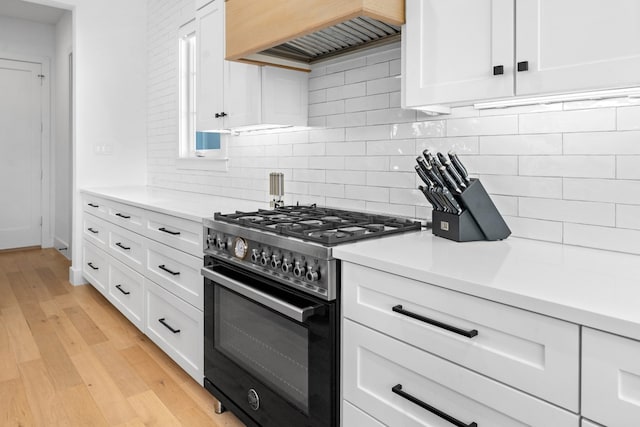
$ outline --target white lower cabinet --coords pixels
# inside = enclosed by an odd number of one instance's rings
[[[578,416],[526,394],[402,342],[345,319],[343,326],[344,337],[343,344],[344,398],[376,419],[389,426],[446,426],[452,424],[444,418],[450,417],[459,421],[460,425],[499,426],[577,427],[580,421]]]
[[[161,348],[168,354],[184,369],[193,377],[202,376],[204,359],[204,321],[203,312],[190,305],[164,289],[153,282],[146,281],[145,301],[146,315],[144,332]]]
[[[108,298],[138,329],[143,330],[144,310],[144,279],[142,275],[116,260],[112,259],[109,264],[109,291]]]
[[[582,414],[589,419],[610,427],[626,427],[640,425],[640,342],[585,327],[582,334]]]
[[[588,420],[583,418],[580,425],[582,427],[602,427],[601,425],[594,423]]]
[[[169,355],[180,366],[201,385],[203,380],[203,343],[204,337],[203,300],[203,279],[199,271],[203,267],[202,246],[202,227],[201,223],[91,195],[84,194],[83,235],[83,276],[128,319]]]
[[[342,427],[356,427],[360,426],[373,427],[384,427],[384,425],[373,418],[345,400],[342,406]]]

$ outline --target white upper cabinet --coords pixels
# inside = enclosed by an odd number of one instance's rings
[[[403,29],[403,105],[409,107],[456,102],[513,95],[514,85],[513,65],[514,47],[513,0],[406,0],[407,23]],[[502,66],[502,73],[494,76],[494,67]]]
[[[225,52],[225,20],[223,0],[215,0],[196,11],[197,59],[196,129],[202,131],[249,128],[266,128],[282,126],[306,126],[308,113],[308,74],[304,72],[260,66],[224,60]]]
[[[636,0],[516,0],[516,63],[528,62],[528,71],[518,72],[516,79],[517,95],[627,87],[640,84],[640,2]]]
[[[406,7],[407,23],[403,30],[403,107],[414,108],[438,104],[467,105],[475,101],[504,98],[635,86],[640,84],[640,3],[636,0],[617,0],[613,2],[602,0],[407,0]]]

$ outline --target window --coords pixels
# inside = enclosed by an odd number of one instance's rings
[[[191,160],[203,158],[220,161],[224,160],[224,167],[226,170],[226,147],[225,140],[227,136],[212,132],[200,132],[196,130],[196,100],[197,92],[196,88],[197,80],[197,40],[194,21],[179,28],[179,163],[179,168],[198,169],[221,169],[221,165],[214,165],[209,162],[195,162]]]

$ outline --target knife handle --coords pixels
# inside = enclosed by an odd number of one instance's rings
[[[459,215],[462,213],[462,209],[458,202],[457,202],[455,198],[447,188],[443,188],[445,189],[442,189],[442,194],[443,196],[447,201],[451,208],[451,211]]]
[[[438,211],[442,211],[443,209],[438,200],[430,191],[429,189],[422,185],[418,187],[424,195],[426,198],[431,204],[433,208],[434,209]]]
[[[418,165],[421,170],[428,178],[431,183],[426,183],[430,186],[433,185],[437,187],[443,187],[444,183],[440,180],[438,176],[431,173],[432,168],[430,164],[421,157],[419,156],[415,159]]]
[[[443,179],[446,184],[446,188],[453,192],[457,194],[461,194],[462,192],[453,178],[449,174],[444,166],[440,162],[438,158],[434,158],[433,167],[438,170]]]
[[[416,172],[420,178],[426,185],[430,187],[434,185],[433,184],[429,178],[425,173],[420,167],[421,166],[416,165],[415,168]]]
[[[469,184],[470,180],[468,176],[468,173],[466,169],[454,151],[449,151],[448,155],[453,165],[457,170],[464,181],[465,180]]]
[[[458,186],[464,191],[467,188],[466,183],[452,164],[452,163],[448,156],[445,155],[438,151],[437,155],[441,163],[446,169],[449,174],[455,181]]]

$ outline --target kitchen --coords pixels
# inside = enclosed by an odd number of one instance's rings
[[[487,96],[476,96],[476,106],[455,104],[447,114],[433,115],[412,109],[403,109],[402,48],[397,42],[314,64],[308,79],[308,129],[239,134],[227,140],[227,172],[194,169],[176,157],[178,129],[178,29],[197,13],[191,2],[94,2],[91,6],[79,1],[73,3],[76,67],[73,248],[84,247],[83,188],[139,184],[158,188],[247,201],[204,209],[206,197],[201,195],[203,216],[269,206],[269,172],[283,172],[285,179],[284,204],[300,202],[423,220],[431,217],[431,207],[416,187],[421,183],[413,170],[416,156],[427,148],[435,152],[457,151],[473,177],[480,178],[513,234],[503,242],[451,243],[424,232],[412,243],[401,237],[362,243],[356,254],[346,247],[336,249],[349,264],[371,266],[395,275],[432,284],[458,291],[444,300],[467,294],[519,308],[552,320],[562,319],[573,326],[584,325],[638,340],[638,334],[632,305],[640,234],[638,220],[638,138],[640,127],[640,100],[635,92],[561,99],[543,99],[534,104],[488,105]],[[535,402],[551,402],[546,407],[580,415],[604,425],[626,425],[588,409],[586,390],[578,393],[578,355],[570,362],[574,375],[563,398],[516,380],[515,370],[505,369],[507,377],[457,359],[449,353],[437,356],[469,368],[477,377],[513,390]],[[374,409],[356,390],[345,391],[350,412],[393,426],[405,421],[399,407],[416,418],[423,409],[395,401],[395,409]],[[611,34],[629,41],[625,58],[632,62],[637,30],[637,11],[630,2],[625,24],[610,25],[620,19],[611,8],[590,19],[608,24]],[[456,47],[473,42],[464,36],[467,22],[459,20],[442,36]],[[631,402],[637,374],[631,365],[620,371],[625,403]],[[72,253],[71,281],[82,284],[82,251]],[[160,208],[162,214],[177,208],[132,192],[138,204]],[[369,326],[372,315],[355,308],[346,317]],[[513,92],[514,60],[491,79],[511,74],[508,88]],[[599,298],[603,311],[590,317],[583,313]],[[607,53],[613,44],[589,39],[590,44]],[[400,338],[403,329],[388,331],[381,325],[370,328]],[[613,64],[606,77],[624,77]],[[446,254],[456,254],[468,276]],[[569,333],[576,352],[578,332]],[[195,210],[185,198],[181,209]],[[122,196],[114,196],[117,208],[122,208]],[[565,425],[579,425],[576,416]],[[352,275],[344,270],[343,283]],[[528,343],[544,346],[530,337]],[[550,21],[551,32],[558,23]]]

